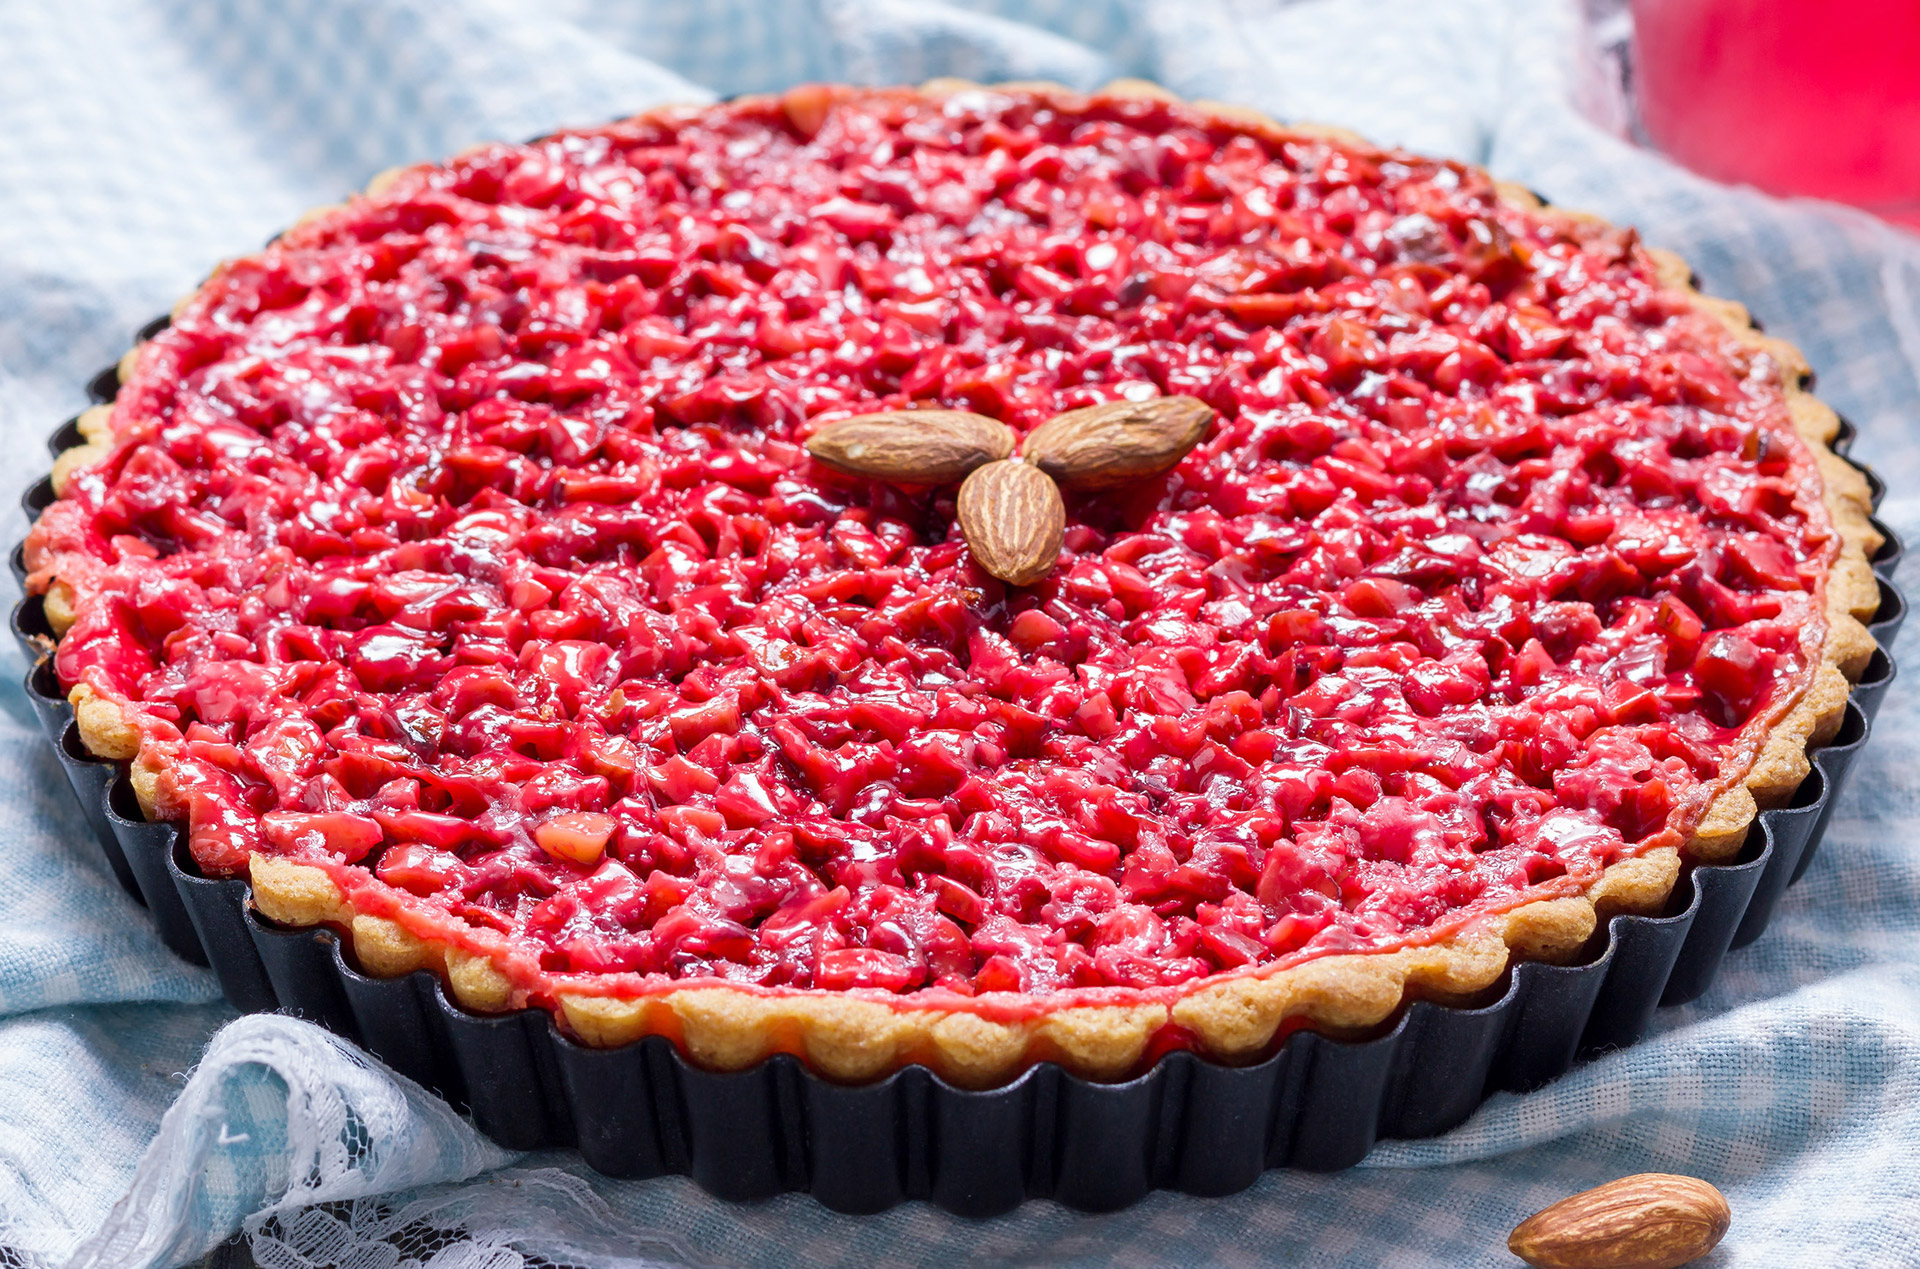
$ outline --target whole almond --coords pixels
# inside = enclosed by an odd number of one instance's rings
[[[1043,578],[1055,567],[1063,540],[1065,512],[1060,490],[1047,474],[1021,460],[1002,459],[977,468],[961,486],[958,497],[958,520],[973,557],[987,573],[1011,585],[1026,586]]]
[[[984,464],[1011,455],[1016,439],[1012,429],[993,419],[966,411],[926,409],[885,412],[856,416],[825,424],[806,441],[806,449],[815,459],[846,474],[909,484],[938,485],[959,481]]]
[[[1673,1269],[1703,1256],[1720,1242],[1730,1225],[1730,1210],[1722,1193],[1705,1181],[1680,1175],[1649,1173],[1626,1177],[1566,1198],[1538,1212],[1514,1229],[1508,1241],[1509,1250],[1537,1269]]]
[[[1141,402],[1117,401],[1062,413],[1028,435],[1022,454],[1063,487],[1085,489],[1109,488],[1158,476],[1174,467],[1204,436],[1215,412],[1203,402],[1189,396],[1169,396]]]

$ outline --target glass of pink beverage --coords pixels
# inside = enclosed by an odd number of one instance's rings
[[[1773,194],[1805,195],[1850,203],[1920,230],[1920,0],[1633,0],[1635,84],[1646,132],[1661,149],[1691,169],[1718,180],[1749,183]]]

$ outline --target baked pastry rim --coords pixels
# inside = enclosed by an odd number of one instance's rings
[[[1112,1081],[1136,1072],[1163,1031],[1206,1057],[1229,1062],[1253,1061],[1270,1050],[1277,1035],[1301,1026],[1341,1035],[1377,1026],[1410,999],[1467,1002],[1489,989],[1513,961],[1564,962],[1578,956],[1602,921],[1616,914],[1655,915],[1666,907],[1680,875],[1681,851],[1667,846],[1614,864],[1583,890],[1484,915],[1434,941],[1387,951],[1330,955],[1295,965],[1220,973],[1156,993],[1166,999],[1060,1006],[1029,996],[906,998],[867,993],[719,985],[673,986],[638,998],[561,990],[547,1007],[574,1037],[594,1047],[616,1047],[652,1034],[666,1035],[701,1067],[740,1070],[778,1052],[791,1052],[830,1079],[861,1083],[919,1063],[958,1087],[1002,1085],[1036,1062],[1052,1060],[1079,1077]],[[1806,389],[1810,371],[1796,348],[1755,330],[1742,305],[1700,294],[1680,256],[1648,248],[1661,280],[1778,367],[1786,409],[1820,467],[1823,501],[1841,546],[1826,579],[1826,627],[1819,664],[1808,686],[1774,723],[1749,770],[1716,797],[1685,848],[1688,861],[1721,864],[1738,852],[1758,811],[1789,801],[1809,770],[1807,751],[1831,739],[1843,719],[1849,682],[1860,677],[1876,645],[1862,624],[1879,606],[1879,586],[1867,562],[1880,545],[1865,478],[1830,449],[1840,420]],[[535,1004],[489,954],[422,936],[342,889],[322,868],[256,853],[250,867],[251,905],[281,926],[339,929],[359,968],[378,978],[431,969],[461,1006],[484,1014]],[[97,757],[137,759],[140,735],[115,703],[82,684],[70,693],[80,740]],[[1327,139],[1372,151],[1371,143],[1345,130],[1306,124],[1282,125],[1244,107],[1198,101],[1187,104],[1250,134]],[[54,488],[106,450],[109,406],[99,406],[79,420],[86,443],[59,456]],[[1051,83],[983,85],[936,79],[918,90],[935,97],[962,91],[1016,90],[1082,102],[1088,97]],[[71,621],[74,593],[56,578],[46,588],[47,614],[57,634]],[[1153,84],[1119,80],[1091,95],[1175,97]],[[1504,203],[1539,214],[1542,202],[1519,186],[1496,184]],[[134,765],[133,786],[150,812],[154,773]],[[1600,219],[1556,207],[1546,214],[1570,221]],[[137,364],[137,346],[119,366],[123,383]]]

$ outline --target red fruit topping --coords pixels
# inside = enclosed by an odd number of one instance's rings
[[[1507,208],[1481,172],[1309,138],[1249,137],[1183,106],[1116,98],[1069,110],[1014,91],[951,98],[809,90],[473,152],[301,225],[258,256],[227,265],[147,347],[114,412],[118,443],[41,520],[30,547],[39,586],[58,573],[83,595],[58,671],[135,705],[203,870],[235,873],[256,850],[315,861],[407,908],[413,929],[505,931],[546,972],[909,992],[1163,991],[1219,971],[1421,940],[1478,914],[1587,883],[1615,859],[1685,838],[1737,748],[1812,674],[1831,533],[1769,364],[1656,281],[1650,261],[1577,222]],[[830,419],[924,404],[989,413],[1024,435],[1059,411],[1161,393],[1200,396],[1219,414],[1212,435],[1165,478],[1072,499],[1059,567],[1017,592],[981,572],[954,529],[954,492],[847,479],[806,460],[804,440]]]
[[[380,824],[366,816],[343,813],[304,813],[289,811],[271,811],[262,816],[261,823],[267,842],[283,851],[317,850],[338,857],[342,862],[355,863],[362,859],[381,842],[383,834]]]
[[[580,811],[564,813],[542,823],[533,830],[534,841],[554,859],[586,867],[597,863],[616,828],[616,821],[610,816],[599,812]]]
[[[1724,726],[1735,726],[1746,718],[1771,684],[1777,658],[1776,654],[1738,633],[1723,630],[1709,637],[1694,661],[1693,679],[1706,695],[1708,708]]]

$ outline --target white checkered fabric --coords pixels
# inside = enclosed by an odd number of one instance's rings
[[[0,691],[0,1265],[164,1266],[189,1261],[246,1227],[264,1264],[492,1269],[526,1265],[1100,1264],[1505,1265],[1508,1227],[1547,1201],[1623,1173],[1666,1169],[1708,1177],[1730,1195],[1735,1224],[1714,1265],[1920,1265],[1920,720],[1911,676],[1895,685],[1816,861],[1755,946],[1734,954],[1700,1003],[1658,1014],[1652,1037],[1524,1097],[1501,1094],[1443,1139],[1381,1145],[1362,1167],[1336,1176],[1270,1173],[1246,1194],[1214,1201],[1159,1193],[1126,1212],[1092,1217],[1042,1202],[990,1222],[966,1222],[919,1203],[866,1219],[833,1215],[800,1195],[748,1206],[718,1202],[681,1178],[623,1184],[590,1174],[572,1154],[510,1157],[441,1104],[313,1028],[281,1018],[235,1019],[208,974],[171,957],[107,871],[17,684]],[[1920,434],[1920,243],[1853,213],[1708,185],[1587,121],[1616,116],[1572,0],[977,0],[606,0],[280,0],[0,0],[0,426],[16,491],[44,471],[43,436],[82,404],[81,384],[208,268],[388,166],[675,100],[696,101],[810,79],[1049,78],[1087,87],[1123,73],[1480,162],[1563,203],[1592,209],[1688,256],[1710,290],[1737,297],[1811,357],[1824,394],[1861,428],[1857,451],[1896,491],[1882,514],[1898,529],[1919,528]]]

